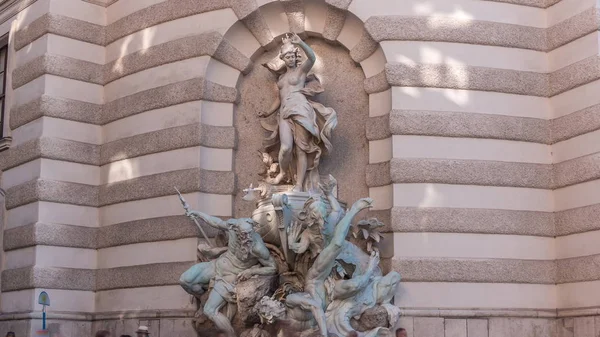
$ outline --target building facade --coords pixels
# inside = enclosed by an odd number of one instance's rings
[[[340,126],[333,145],[343,149],[326,164],[340,183],[339,197],[349,203],[367,194],[376,201],[372,213],[387,224],[383,252],[385,267],[401,272],[403,279],[394,303],[402,309],[401,324],[411,337],[534,337],[588,337],[600,335],[600,41],[600,4],[591,0],[6,0],[0,3],[0,45],[2,128],[0,147],[2,243],[0,297],[0,335],[34,336],[41,325],[37,295],[44,290],[50,294],[49,326],[55,336],[82,337],[106,327],[117,335],[131,334],[139,324],[150,326],[152,336],[196,336],[191,321],[197,308],[178,284],[179,275],[195,262],[199,232],[183,213],[173,187],[179,187],[192,207],[219,217],[248,216],[253,206],[241,200],[241,190],[254,180],[261,134],[256,110],[267,109],[272,98],[261,62],[273,57],[283,34],[294,31],[309,41],[321,61],[315,67],[328,93],[324,99],[339,112]]]

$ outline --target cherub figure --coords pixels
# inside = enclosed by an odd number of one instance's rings
[[[266,182],[272,181],[276,177],[279,172],[279,163],[277,163],[269,153],[259,151],[260,156],[262,161],[264,165],[263,170],[259,174]]]

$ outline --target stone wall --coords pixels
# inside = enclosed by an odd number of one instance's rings
[[[336,161],[352,157],[353,164],[338,176],[345,202],[367,193],[376,200],[374,213],[388,224],[385,251],[387,267],[400,271],[404,278],[395,303],[405,311],[404,323],[415,336],[477,336],[487,330],[486,336],[588,336],[600,302],[599,247],[600,227],[597,159],[599,130],[598,9],[594,0],[427,1],[367,0],[240,1],[152,0],[41,0],[17,1],[0,13],[0,34],[10,33],[10,56],[7,88],[11,149],[0,153],[1,186],[6,194],[0,309],[0,329],[34,329],[38,322],[37,294],[45,288],[54,300],[49,316],[66,331],[135,325],[149,320],[156,337],[170,331],[191,331],[189,323],[195,308],[178,284],[178,275],[195,261],[198,231],[183,215],[172,186],[178,186],[193,207],[218,216],[246,215],[239,196],[259,163],[249,157],[258,138],[248,138],[256,123],[251,112],[268,104],[248,99],[264,53],[273,53],[281,35],[290,30],[309,37],[335,78],[337,72],[348,72],[346,79],[324,84],[337,91],[323,97],[341,113],[341,132],[361,132],[346,142],[344,133],[335,136],[334,146],[346,149]]]

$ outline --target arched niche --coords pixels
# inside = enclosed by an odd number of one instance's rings
[[[369,186],[366,175],[370,165],[385,164],[391,157],[391,139],[371,141],[366,137],[369,121],[389,113],[391,106],[391,96],[384,74],[386,59],[379,45],[371,39],[364,27],[364,23],[353,13],[344,8],[319,0],[298,1],[262,1],[263,5],[249,12],[224,34],[224,40],[253,61],[248,71],[240,74],[237,83],[238,99],[234,107],[234,125],[237,135],[237,146],[234,152],[234,171],[236,175],[236,191],[233,204],[234,217],[248,216],[254,208],[253,203],[242,200],[242,189],[259,180],[257,173],[262,164],[258,152],[262,145],[263,132],[257,112],[267,110],[278,94],[275,82],[277,78],[261,65],[277,56],[282,36],[288,32],[297,32],[317,53],[317,62],[313,70],[323,83],[325,90],[316,100],[337,110],[339,123],[332,140],[334,151],[322,160],[321,174],[330,173],[336,177],[340,185],[338,195],[341,200],[350,202],[367,195],[374,197],[380,209],[390,209],[392,195],[389,186]],[[375,91],[365,81],[372,83],[383,82]]]

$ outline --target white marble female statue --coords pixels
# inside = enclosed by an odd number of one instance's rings
[[[263,123],[263,127],[273,132],[265,141],[265,148],[269,151],[275,150],[279,144],[279,158],[280,173],[274,178],[266,181],[276,185],[292,179],[294,183],[294,191],[306,191],[318,189],[319,177],[318,166],[323,152],[331,151],[332,147],[330,140],[332,130],[337,126],[337,116],[335,110],[324,106],[307,98],[323,92],[323,88],[315,75],[308,75],[316,60],[314,51],[294,33],[283,38],[283,44],[280,50],[279,58],[284,61],[285,67],[279,67],[270,63],[264,65],[279,76],[277,83],[279,91],[279,96],[268,111],[259,113],[259,117],[267,117],[279,111],[277,127],[270,128]],[[301,64],[300,59],[299,47],[303,50],[307,57],[306,61]]]

